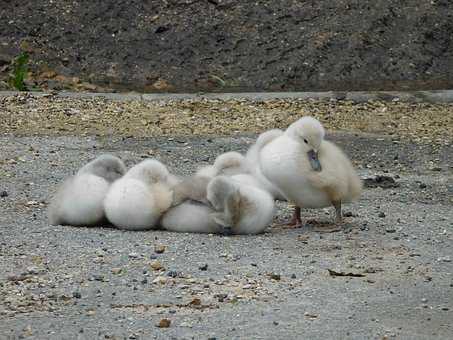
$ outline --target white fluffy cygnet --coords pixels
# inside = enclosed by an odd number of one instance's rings
[[[274,185],[262,174],[260,162],[260,153],[263,147],[264,147],[269,143],[284,134],[283,130],[277,129],[273,129],[263,133],[259,135],[255,143],[251,146],[247,152],[246,157],[250,169],[253,176],[258,180],[260,187],[264,190],[268,191],[275,199],[282,200],[286,201],[286,198],[282,192]]]
[[[161,220],[161,225],[165,230],[177,232],[194,233],[211,233],[215,234],[222,233],[224,229],[222,225],[217,224],[213,216],[215,212],[212,208],[205,204],[191,200],[187,200],[182,203],[169,209],[163,216]]]
[[[73,176],[64,181],[51,200],[48,210],[48,217],[50,224],[55,225],[92,226],[103,222],[105,217],[103,203],[105,197],[112,182],[121,177],[125,174],[126,168],[123,162],[118,158],[109,154],[105,154],[98,157],[84,166]]]
[[[245,184],[239,180],[224,176],[216,176],[209,184],[207,188],[207,196],[208,200],[216,211],[213,215],[215,221],[226,228],[230,228],[232,234],[257,234],[263,232],[272,222],[275,211],[274,201],[271,195],[267,192],[253,185]]]
[[[323,127],[319,121],[311,117],[304,117],[289,126],[283,135],[273,140],[262,149],[260,155],[261,168],[265,177],[273,184],[291,201],[301,208],[322,208],[334,205],[336,212],[336,221],[341,222],[341,204],[359,199],[362,189],[362,183],[347,156],[334,144],[324,139],[325,132]]]
[[[231,176],[237,174],[246,173],[250,173],[250,171],[247,160],[244,156],[237,152],[231,151],[233,152],[227,152],[218,156],[215,161],[213,165],[206,166],[200,169],[196,172],[195,176],[199,176],[208,177],[212,178],[216,176],[221,175]]]
[[[156,159],[145,160],[131,168],[123,177],[112,185],[104,201],[104,206],[107,219],[118,228],[128,230],[143,230],[158,228],[158,222],[163,213],[171,206],[172,200],[172,191],[170,190],[172,178],[165,166]]]

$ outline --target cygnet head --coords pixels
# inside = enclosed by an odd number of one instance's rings
[[[316,119],[312,117],[302,117],[297,121],[290,125],[286,131],[286,132],[292,139],[296,140],[307,153],[310,163],[311,167],[316,171],[322,171],[321,165],[318,158],[318,152],[325,135],[325,131],[321,123]]]
[[[148,159],[139,163],[133,167],[127,172],[126,177],[140,180],[150,185],[158,183],[167,182],[169,178],[170,174],[168,170],[165,165],[158,161],[154,159]]]
[[[217,176],[209,182],[207,189],[207,199],[216,211],[223,211],[225,204],[226,199],[237,190],[232,180],[225,176]]]
[[[103,154],[87,164],[79,170],[78,174],[84,173],[88,173],[96,175],[105,179],[110,183],[123,176],[126,172],[126,167],[122,161],[119,158],[109,154]]]

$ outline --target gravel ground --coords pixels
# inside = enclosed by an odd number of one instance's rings
[[[329,119],[322,117],[327,126],[345,128],[350,118],[352,132],[331,132],[328,137],[343,147],[352,158],[363,178],[385,175],[394,180],[379,182],[370,180],[360,201],[345,207],[346,222],[342,229],[329,224],[332,211],[323,209],[304,211],[305,228],[287,229],[277,226],[279,220],[289,217],[291,208],[281,203],[276,223],[263,235],[226,237],[214,235],[180,234],[161,231],[126,232],[106,227],[93,228],[53,227],[46,222],[45,211],[49,197],[60,181],[86,162],[102,152],[118,154],[129,166],[147,157],[155,157],[165,162],[177,174],[186,174],[211,161],[221,152],[231,150],[245,151],[257,132],[271,125],[270,117],[285,109],[272,103],[209,103],[131,104],[102,101],[75,101],[7,98],[1,102],[1,121],[0,188],[0,338],[71,339],[215,339],[340,339],[445,339],[453,337],[453,235],[452,184],[451,107],[436,105],[405,106],[399,103],[372,103],[361,107],[346,103],[282,103],[297,113],[277,123],[282,125],[309,109],[330,109]],[[373,123],[370,107],[388,114],[387,121],[402,111],[401,131],[393,126],[391,136],[379,134],[365,122]],[[163,114],[172,111],[185,117],[206,115],[204,123],[200,119],[190,125],[194,136],[180,136],[189,132]],[[139,130],[140,112],[148,119],[158,112],[168,128],[159,130],[148,124],[144,130]],[[112,123],[112,131],[105,135],[102,112],[110,112],[116,107],[124,124]],[[66,130],[59,130],[59,123],[77,119],[79,123]],[[223,130],[213,124],[219,117],[225,117]],[[226,126],[233,118],[244,120],[235,127]],[[386,121],[382,116],[376,115],[375,122]],[[346,116],[351,105],[357,112]],[[63,114],[80,109],[76,116]],[[243,115],[250,112],[248,125]],[[211,135],[223,131],[223,138]],[[337,276],[328,269],[347,275]],[[229,114],[221,112],[227,106]]]

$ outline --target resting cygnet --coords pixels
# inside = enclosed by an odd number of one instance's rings
[[[269,192],[275,199],[282,200],[286,201],[286,198],[279,189],[268,180],[262,173],[260,163],[260,153],[263,147],[275,139],[281,136],[284,132],[279,129],[273,129],[263,133],[259,135],[255,143],[251,146],[247,152],[246,157],[248,163],[251,170],[252,175],[260,182],[260,187],[265,190]]]
[[[104,205],[106,216],[111,223],[120,229],[133,230],[143,230],[157,228],[159,219],[164,212],[171,206],[172,200],[171,182],[171,177],[166,167],[158,161],[153,159],[145,160],[131,168],[123,177],[112,185],[104,201]]]
[[[275,210],[274,200],[270,194],[252,185],[243,184],[232,178],[224,176],[216,176],[209,184],[207,190],[207,196],[208,200],[216,211],[213,215],[214,219],[218,224],[231,229],[231,234],[257,234],[263,232],[267,226],[272,223]]]
[[[210,177],[203,176],[199,176],[195,175],[184,178],[174,185],[172,186],[173,196],[173,200],[172,207],[180,204],[187,200],[191,200],[206,204],[208,203],[206,198],[207,194],[207,188],[208,184],[211,179]]]
[[[213,165],[207,166],[202,168],[197,171],[196,176],[208,177],[212,178],[218,175],[222,175],[231,176],[237,174],[245,173],[249,173],[250,171],[247,160],[244,156],[237,152],[228,152],[218,156],[215,161]]]
[[[105,154],[98,157],[84,166],[73,176],[64,181],[55,194],[50,203],[48,210],[48,217],[50,224],[55,225],[60,224],[78,226],[92,226],[97,224],[103,222],[105,216],[103,205],[103,201],[107,193],[112,182],[121,177],[125,174],[126,168],[123,162],[118,158],[109,154]]]
[[[301,224],[300,213],[300,208],[322,208],[334,205],[336,213],[335,222],[341,222],[341,204],[359,199],[362,189],[362,183],[348,158],[339,148],[329,141],[324,140],[325,130],[319,121],[311,117],[304,117],[289,126],[283,135],[270,142],[261,150],[260,157],[262,173],[288,198],[297,205],[295,222]]]
[[[162,217],[160,224],[165,230],[177,232],[196,233],[212,233],[216,234],[223,233],[224,227],[216,222],[213,215],[216,212],[210,206],[193,200],[186,200],[186,201],[169,209]]]

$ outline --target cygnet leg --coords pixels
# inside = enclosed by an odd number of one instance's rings
[[[333,203],[332,201],[334,208],[335,206],[335,223],[342,223],[342,216],[341,205],[341,201],[334,201]]]
[[[296,206],[294,211],[293,216],[290,222],[290,224],[294,226],[295,228],[302,227],[301,212],[301,208],[298,206]]]
[[[279,225],[282,226],[284,228],[299,228],[303,226],[301,218],[301,208],[297,206],[296,206],[292,217],[291,220],[286,223]]]

